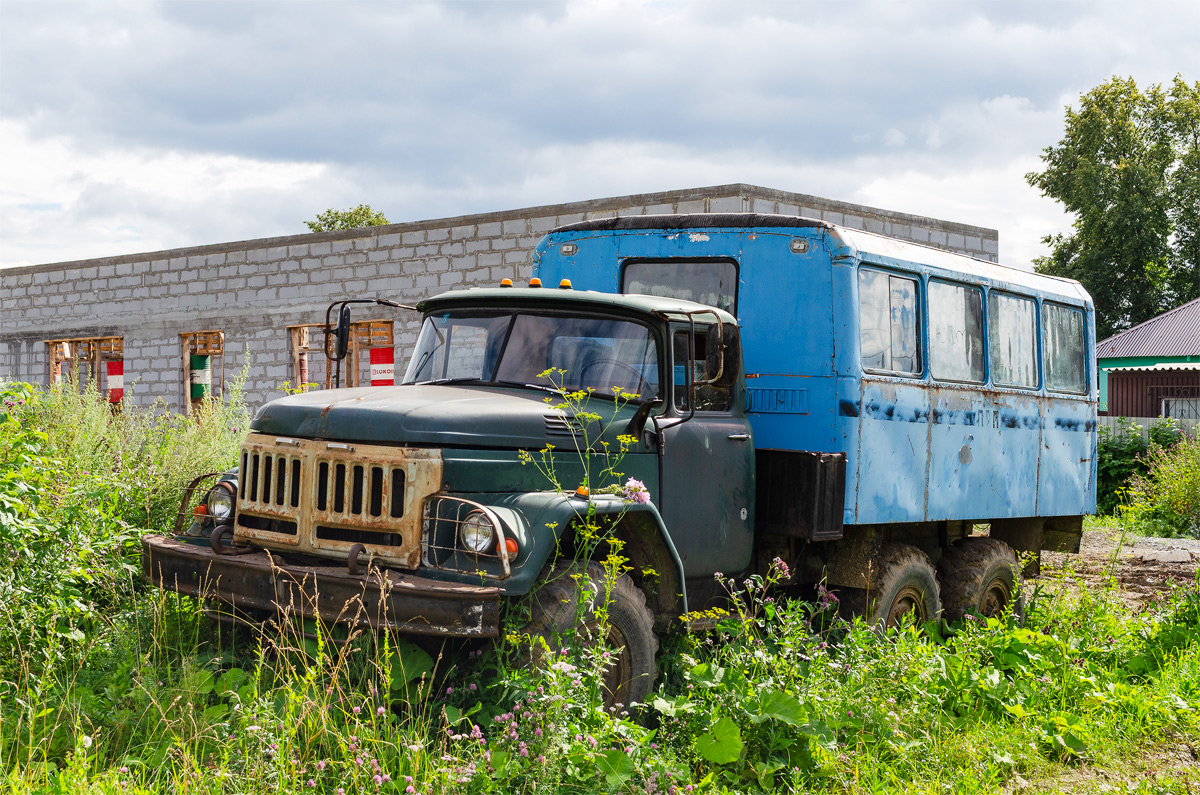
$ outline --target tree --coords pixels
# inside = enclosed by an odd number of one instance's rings
[[[318,232],[351,229],[373,226],[386,225],[390,223],[383,213],[373,210],[369,205],[361,204],[353,208],[346,210],[338,210],[330,209],[317,215],[315,221],[309,221],[305,222],[311,232]]]
[[[1043,150],[1044,171],[1026,174],[1027,183],[1060,202],[1075,216],[1072,234],[1048,236],[1042,240],[1052,248],[1050,256],[1035,259],[1036,271],[1078,279],[1094,298],[1097,314],[1097,333],[1101,340],[1200,295],[1200,82],[1189,85],[1178,75],[1169,91],[1156,84],[1141,92],[1133,79],[1114,78],[1081,96],[1079,109],[1066,108],[1065,136],[1058,144]]]

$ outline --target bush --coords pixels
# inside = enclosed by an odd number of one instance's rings
[[[1133,476],[1147,473],[1150,465],[1145,455],[1152,450],[1173,445],[1183,436],[1183,432],[1173,420],[1163,419],[1155,421],[1149,429],[1149,441],[1141,436],[1141,427],[1129,418],[1121,417],[1115,430],[1105,425],[1098,428],[1097,512],[1104,515],[1115,514],[1125,498],[1123,494]]]
[[[229,402],[207,401],[195,416],[168,414],[162,407],[113,409],[93,387],[83,392],[59,388],[43,391],[24,383],[0,383],[0,675],[12,668],[30,673],[45,672],[103,626],[115,614],[132,608],[131,600],[139,584],[139,543],[143,533],[171,531],[184,487],[195,475],[232,467],[248,418],[237,383]]]
[[[1132,476],[1127,491],[1129,504],[1123,513],[1134,530],[1150,535],[1173,537],[1182,536],[1200,538],[1200,437],[1184,435],[1171,446],[1152,446],[1142,460],[1148,471]]]

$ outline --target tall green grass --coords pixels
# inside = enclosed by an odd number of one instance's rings
[[[1098,767],[1117,791],[1177,791],[1200,780],[1184,766],[1153,779],[1121,776],[1147,749],[1200,735],[1200,594],[1181,588],[1144,610],[1129,609],[1114,588],[1075,588],[1069,578],[1042,586],[1030,601],[1024,627],[1008,619],[881,633],[837,619],[830,593],[811,602],[789,598],[761,578],[723,582],[732,598],[711,632],[671,634],[663,640],[659,684],[648,705],[605,708],[600,690],[602,656],[587,648],[566,649],[537,671],[518,665],[501,645],[422,643],[386,635],[359,635],[346,643],[344,630],[287,621],[270,637],[212,624],[193,600],[146,587],[136,573],[139,535],[170,528],[182,487],[193,475],[232,464],[247,416],[236,399],[189,419],[132,409],[114,415],[97,397],[37,392],[17,384],[0,386],[0,774],[0,789],[15,792],[443,793],[456,792],[993,792],[1011,789],[1019,776],[1038,783]]]

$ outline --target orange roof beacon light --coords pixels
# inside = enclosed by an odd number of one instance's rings
[[[574,493],[574,497],[581,499],[589,499],[590,493],[588,487],[581,485],[576,490]]]
[[[530,280],[529,285],[530,288],[542,288],[542,283],[540,278],[535,277]]]
[[[505,277],[500,283],[500,287],[505,288],[509,288],[513,287],[513,283],[511,279]]]
[[[565,278],[561,280],[559,285],[559,289],[569,290],[573,289],[572,284],[570,280]]]

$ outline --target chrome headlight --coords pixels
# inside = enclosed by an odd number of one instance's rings
[[[460,529],[461,544],[468,550],[475,553],[485,553],[493,544],[496,532],[492,522],[482,511],[474,510],[462,522]]]
[[[232,491],[222,484],[218,484],[206,496],[206,503],[208,514],[219,523],[226,521],[232,516],[234,508],[234,497]]]

